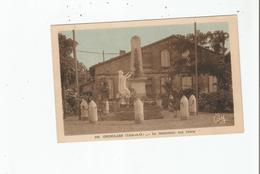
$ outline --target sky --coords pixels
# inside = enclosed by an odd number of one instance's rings
[[[75,30],[75,39],[78,43],[77,50],[77,59],[81,62],[88,68],[95,64],[103,61],[102,51],[104,50],[105,53],[118,53],[118,54],[105,54],[105,60],[115,57],[120,54],[119,53],[120,50],[130,51],[130,40],[135,34],[141,38],[141,46],[144,46],[162,39],[175,34],[180,34],[185,35],[194,32],[194,24],[183,24],[179,25],[152,26],[147,27],[125,28],[106,29],[84,30]],[[228,23],[204,23],[202,24],[197,24],[197,30],[204,32],[219,30],[229,32]],[[68,38],[72,38],[72,31],[62,31],[61,33],[65,35]],[[80,51],[99,52],[97,53],[86,53]],[[226,47],[229,47],[229,42],[227,41]]]

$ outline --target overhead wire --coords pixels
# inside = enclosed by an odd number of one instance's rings
[[[81,50],[77,50],[77,52],[85,53],[92,54],[102,54],[100,55],[104,54],[115,55],[121,54],[120,53],[106,52],[101,52],[89,51]]]

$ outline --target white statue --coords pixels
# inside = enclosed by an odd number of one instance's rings
[[[105,114],[109,114],[109,101],[107,99],[105,102]]]
[[[127,87],[126,83],[128,78],[130,78],[132,74],[129,71],[128,73],[124,75],[123,72],[124,71],[119,70],[118,73],[118,88],[119,94],[123,97],[129,98],[130,96],[130,91]]]
[[[197,111],[196,101],[196,97],[193,95],[192,94],[189,98],[189,111],[191,115],[195,115]]]
[[[97,106],[96,104],[92,99],[89,104],[89,121],[92,123],[94,123],[98,121]]]
[[[138,98],[137,98],[134,103],[134,108],[135,122],[138,123],[142,123],[144,120],[144,115],[143,102]]]
[[[181,119],[188,119],[189,115],[189,103],[187,97],[184,95],[183,95],[180,101],[180,107]]]

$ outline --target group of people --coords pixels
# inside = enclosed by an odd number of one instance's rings
[[[92,99],[88,98],[82,98],[81,101],[80,105],[80,109],[81,119],[84,120],[88,120],[93,123],[98,121],[98,115],[97,106],[96,104]]]
[[[90,100],[88,99],[82,98],[80,105],[80,109],[81,119],[84,120],[88,119],[89,111],[89,106]]]

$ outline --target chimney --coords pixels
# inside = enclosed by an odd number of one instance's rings
[[[119,54],[120,56],[125,54],[127,52],[124,50],[120,50]]]

